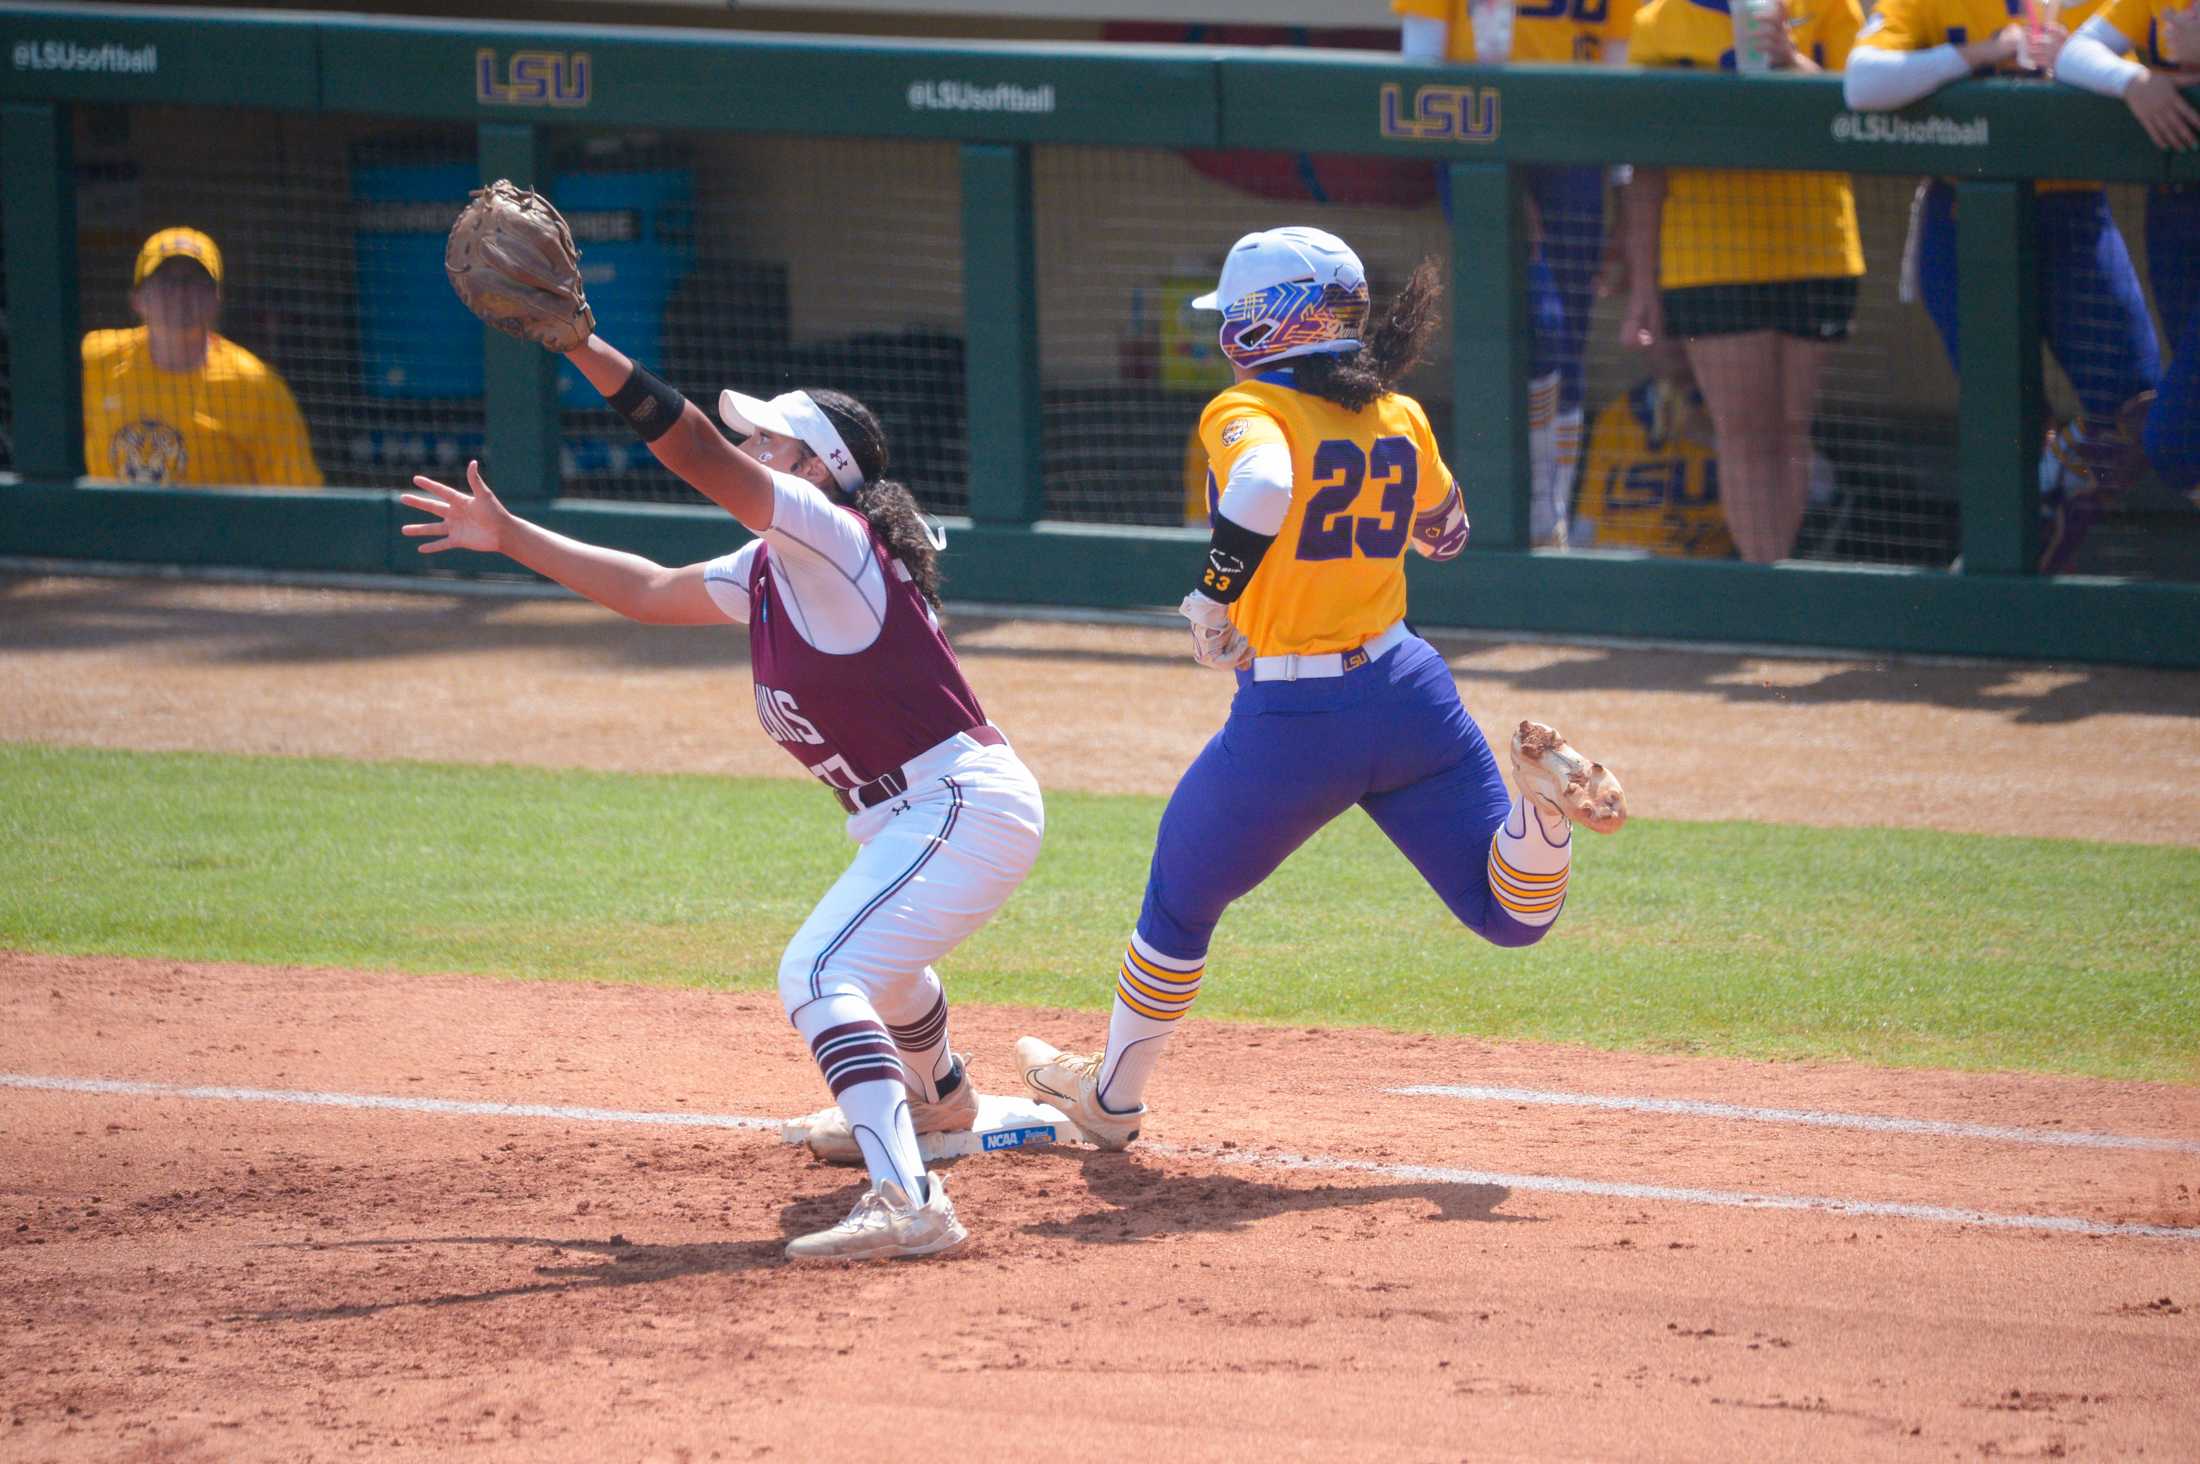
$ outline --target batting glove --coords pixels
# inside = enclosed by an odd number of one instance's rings
[[[1254,658],[1248,639],[1229,621],[1227,607],[1194,590],[1180,603],[1179,610],[1190,622],[1194,657],[1201,665],[1216,669],[1232,670],[1250,668]]]

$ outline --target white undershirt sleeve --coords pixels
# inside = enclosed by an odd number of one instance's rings
[[[873,644],[883,626],[888,592],[867,522],[808,481],[774,471],[773,521],[760,538],[772,548],[768,567],[795,629],[812,647],[829,654],[854,654]]]
[[[731,622],[744,625],[749,621],[751,612],[748,582],[761,541],[751,540],[732,553],[711,562],[705,568],[704,585],[712,600]]]
[[[1279,532],[1289,511],[1292,493],[1292,459],[1287,445],[1277,442],[1266,442],[1250,448],[1237,460],[1219,499],[1219,511],[1234,522],[1255,533],[1270,536]]]
[[[1904,106],[1970,74],[1971,69],[1955,46],[1943,45],[1915,51],[1896,51],[1862,46],[1851,51],[1843,75],[1844,100],[1850,108],[1868,111],[1892,110]]]
[[[1441,64],[1445,59],[1448,37],[1448,25],[1444,21],[1422,16],[1406,16],[1401,20],[1401,53],[1405,60],[1426,64]]]
[[[2054,79],[2103,96],[2122,99],[2131,85],[2148,73],[2143,65],[2126,57],[2133,47],[2129,39],[2099,16],[2089,18],[2064,46],[2056,61]]]

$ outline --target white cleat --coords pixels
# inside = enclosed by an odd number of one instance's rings
[[[835,1104],[785,1124],[784,1135],[790,1143],[803,1143],[819,1161],[832,1164],[859,1166],[865,1161],[843,1111]],[[961,1078],[956,1087],[935,1104],[910,1097],[911,1119],[917,1135],[970,1131],[977,1122],[979,1097],[962,1055],[956,1055],[954,1072]]]
[[[1623,826],[1628,816],[1625,795],[1617,778],[1608,769],[1583,757],[1550,726],[1523,720],[1511,740],[1511,756],[1517,789],[1547,813],[1584,825],[1596,833],[1613,833]]]
[[[1099,1056],[1064,1053],[1036,1037],[1019,1038],[1015,1048],[1024,1084],[1036,1098],[1061,1110],[1091,1143],[1105,1150],[1120,1150],[1138,1138],[1147,1109],[1144,1104],[1123,1113],[1104,1108],[1097,1097]]]
[[[923,1204],[916,1204],[894,1181],[882,1181],[862,1195],[846,1219],[831,1228],[797,1238],[785,1247],[789,1259],[856,1260],[911,1258],[943,1253],[967,1240],[968,1232],[957,1218],[939,1177],[931,1174],[924,1179],[930,1193]]]

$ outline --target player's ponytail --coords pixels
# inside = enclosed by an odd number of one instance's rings
[[[938,556],[928,525],[912,494],[903,484],[882,478],[889,457],[883,424],[867,406],[846,393],[816,388],[803,388],[848,446],[865,481],[847,499],[864,517],[890,554],[902,563],[929,604],[938,608],[941,577]]]
[[[1289,361],[1298,388],[1357,412],[1395,388],[1422,358],[1435,325],[1442,292],[1439,268],[1433,259],[1425,259],[1386,308],[1371,315],[1368,336],[1360,349],[1340,355],[1312,355]]]

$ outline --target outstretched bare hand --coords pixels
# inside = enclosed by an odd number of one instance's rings
[[[400,494],[401,504],[435,515],[435,522],[412,522],[401,525],[401,535],[430,540],[419,546],[422,553],[434,553],[453,548],[490,552],[501,552],[505,527],[515,520],[480,475],[478,460],[471,460],[467,468],[467,482],[474,492],[470,495],[426,476],[415,476],[414,485],[425,492]]]

